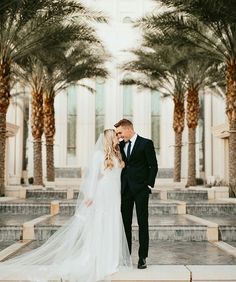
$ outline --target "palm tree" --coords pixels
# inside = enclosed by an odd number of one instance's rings
[[[28,85],[30,85],[31,89],[32,119],[32,133],[34,141],[34,185],[43,185],[42,162],[42,135],[44,131],[46,141],[47,181],[54,181],[53,141],[55,133],[54,108],[54,102],[55,94],[68,85],[68,82],[72,83],[83,78],[88,78],[97,75],[104,76],[107,72],[102,66],[105,60],[105,54],[102,55],[101,50],[103,50],[101,43],[91,31],[73,25],[65,27],[58,25],[54,33],[57,34],[56,40],[52,37],[50,46],[48,40],[46,48],[42,48],[27,58],[18,62],[19,67],[17,70],[16,75]],[[77,38],[80,38],[80,42],[78,42]],[[77,39],[77,43],[73,40]]]
[[[10,99],[10,90],[11,74],[17,61],[27,57],[33,52],[40,49],[42,46],[46,47],[50,37],[57,38],[59,34],[51,33],[46,31],[51,31],[52,27],[58,23],[77,22],[81,29],[87,30],[87,34],[89,37],[89,30],[93,31],[92,27],[88,29],[85,22],[97,20],[95,21],[105,22],[106,20],[99,12],[95,12],[85,7],[77,1],[67,0],[57,0],[53,1],[49,0],[40,1],[22,0],[3,0],[0,4],[0,148],[1,152],[0,161],[0,193],[4,194],[5,152],[6,126],[6,115]],[[38,141],[41,133],[41,127],[39,124],[39,130],[35,136]],[[36,99],[38,103],[41,104],[42,100]],[[40,112],[40,105],[38,109]]]
[[[159,15],[153,15],[151,20],[146,18],[146,24],[156,30],[169,33],[171,32],[178,45],[181,44],[187,46],[194,46],[208,52],[211,56],[216,58],[224,64],[225,68],[226,98],[226,112],[229,124],[229,186],[231,196],[236,196],[236,102],[236,47],[236,1],[212,0],[192,0],[188,1],[180,0],[160,0],[167,8],[163,14]]]
[[[169,46],[154,46],[147,48],[149,44],[146,40],[144,46],[132,51],[136,58],[123,66],[123,69],[132,73],[133,78],[127,78],[120,82],[123,84],[134,84],[151,89],[158,90],[162,89],[162,95],[167,96],[172,96],[174,105],[173,128],[175,132],[175,146],[174,171],[173,178],[175,182],[181,182],[181,163],[182,141],[182,135],[184,128],[185,109],[184,106],[184,97],[186,89],[185,84],[185,72],[180,68],[176,68],[174,67],[181,57],[181,52],[173,52],[173,48]]]
[[[95,45],[91,46],[89,43],[81,42],[71,51],[69,51],[63,63],[58,63],[52,64],[46,68],[44,80],[44,131],[46,140],[47,176],[48,181],[55,181],[54,168],[54,157],[53,153],[54,143],[55,128],[54,105],[55,96],[60,93],[61,90],[67,88],[69,85],[74,84],[80,85],[87,88],[92,91],[94,90],[80,82],[81,80],[86,78],[107,77],[108,73],[104,66],[105,60],[107,56],[101,45]]]
[[[41,43],[45,42],[44,33],[43,31],[54,23],[59,22],[65,17],[73,14],[83,7],[77,3],[72,1],[60,0],[53,1],[48,0],[42,1],[20,0],[16,1],[12,0],[2,0],[0,4],[0,149],[1,153],[0,158],[0,194],[4,194],[5,162],[6,123],[6,115],[10,100],[10,86],[12,69],[16,60],[25,57],[38,47],[39,49]]]
[[[146,16],[135,24],[143,29],[143,46],[152,50],[149,53],[144,55],[136,61],[133,62],[125,69],[130,70],[134,69],[142,72],[151,79],[164,78],[171,78],[175,85],[173,94],[175,106],[174,111],[174,122],[173,126],[175,133],[175,155],[174,180],[180,181],[180,166],[181,150],[179,149],[181,145],[182,134],[184,127],[184,89],[187,89],[187,122],[189,135],[188,150],[188,177],[187,186],[192,186],[196,185],[196,169],[195,164],[196,150],[195,142],[196,128],[198,124],[200,108],[199,107],[199,90],[207,86],[212,86],[213,82],[217,81],[222,74],[221,70],[218,66],[220,62],[214,57],[206,51],[202,52],[195,47],[189,48],[181,46],[175,47],[173,41],[173,34],[162,29],[157,26],[153,19],[153,15]],[[133,52],[135,55],[139,55],[140,52]],[[165,79],[164,86],[169,81]],[[180,41],[177,36],[176,41]],[[160,68],[162,68],[162,72],[159,72]]]

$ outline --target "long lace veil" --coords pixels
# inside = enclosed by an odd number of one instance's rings
[[[95,229],[93,233],[93,219],[95,215],[95,210],[93,201],[96,196],[96,191],[99,174],[99,172],[104,161],[103,144],[104,137],[102,133],[97,141],[81,183],[79,196],[77,200],[76,207],[74,215],[70,218],[66,224],[61,227],[40,247],[10,260],[0,263],[0,281],[6,279],[21,281],[32,281],[43,282],[51,280],[76,282],[93,282],[97,280],[96,275],[96,261],[93,256],[94,248],[91,243],[97,235]],[[122,266],[131,266],[131,262],[126,240],[123,238],[120,243],[121,254],[120,258]],[[89,206],[87,200],[91,201]]]

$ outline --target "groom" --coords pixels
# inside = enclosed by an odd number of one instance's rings
[[[154,187],[155,180],[158,169],[157,161],[153,144],[151,140],[141,137],[135,133],[132,122],[126,119],[123,119],[114,125],[116,129],[117,137],[124,139],[120,143],[120,149],[125,165],[121,173],[121,209],[125,231],[128,243],[130,254],[132,247],[132,221],[134,202],[136,209],[137,219],[139,227],[139,249],[138,253],[139,255],[138,268],[143,269],[147,267],[146,260],[148,256],[149,239],[148,220],[148,206],[149,194],[152,192],[150,188]]]

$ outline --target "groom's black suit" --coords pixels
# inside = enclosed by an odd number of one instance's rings
[[[128,160],[124,150],[125,144],[124,140],[120,144],[121,152],[125,165],[121,173],[121,209],[125,230],[130,252],[131,254],[132,240],[132,221],[134,202],[136,207],[136,211],[139,228],[139,258],[146,258],[148,255],[149,240],[148,221],[148,206],[149,194],[151,190],[148,186],[154,187],[155,180],[158,169],[157,161],[153,143],[151,140],[138,136],[137,137]]]

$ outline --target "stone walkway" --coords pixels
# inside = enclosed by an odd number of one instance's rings
[[[117,282],[144,281],[155,282],[160,281],[167,282],[202,281],[217,282],[221,281],[236,282],[236,199],[227,199],[227,188],[218,188],[208,189],[199,187],[190,189],[169,187],[167,182],[166,186],[156,191],[151,195],[149,207],[150,217],[150,240],[149,256],[147,260],[148,266],[147,270],[140,270],[136,268],[138,257],[138,229],[135,214],[133,224],[133,249],[132,256],[134,268],[128,271],[114,274],[110,280]],[[0,198],[0,260],[16,256],[32,250],[40,246],[46,238],[50,236],[73,215],[76,203],[77,192],[72,189],[60,191],[43,189],[25,191],[26,198],[22,199],[10,198]],[[23,237],[24,241],[18,241]]]

